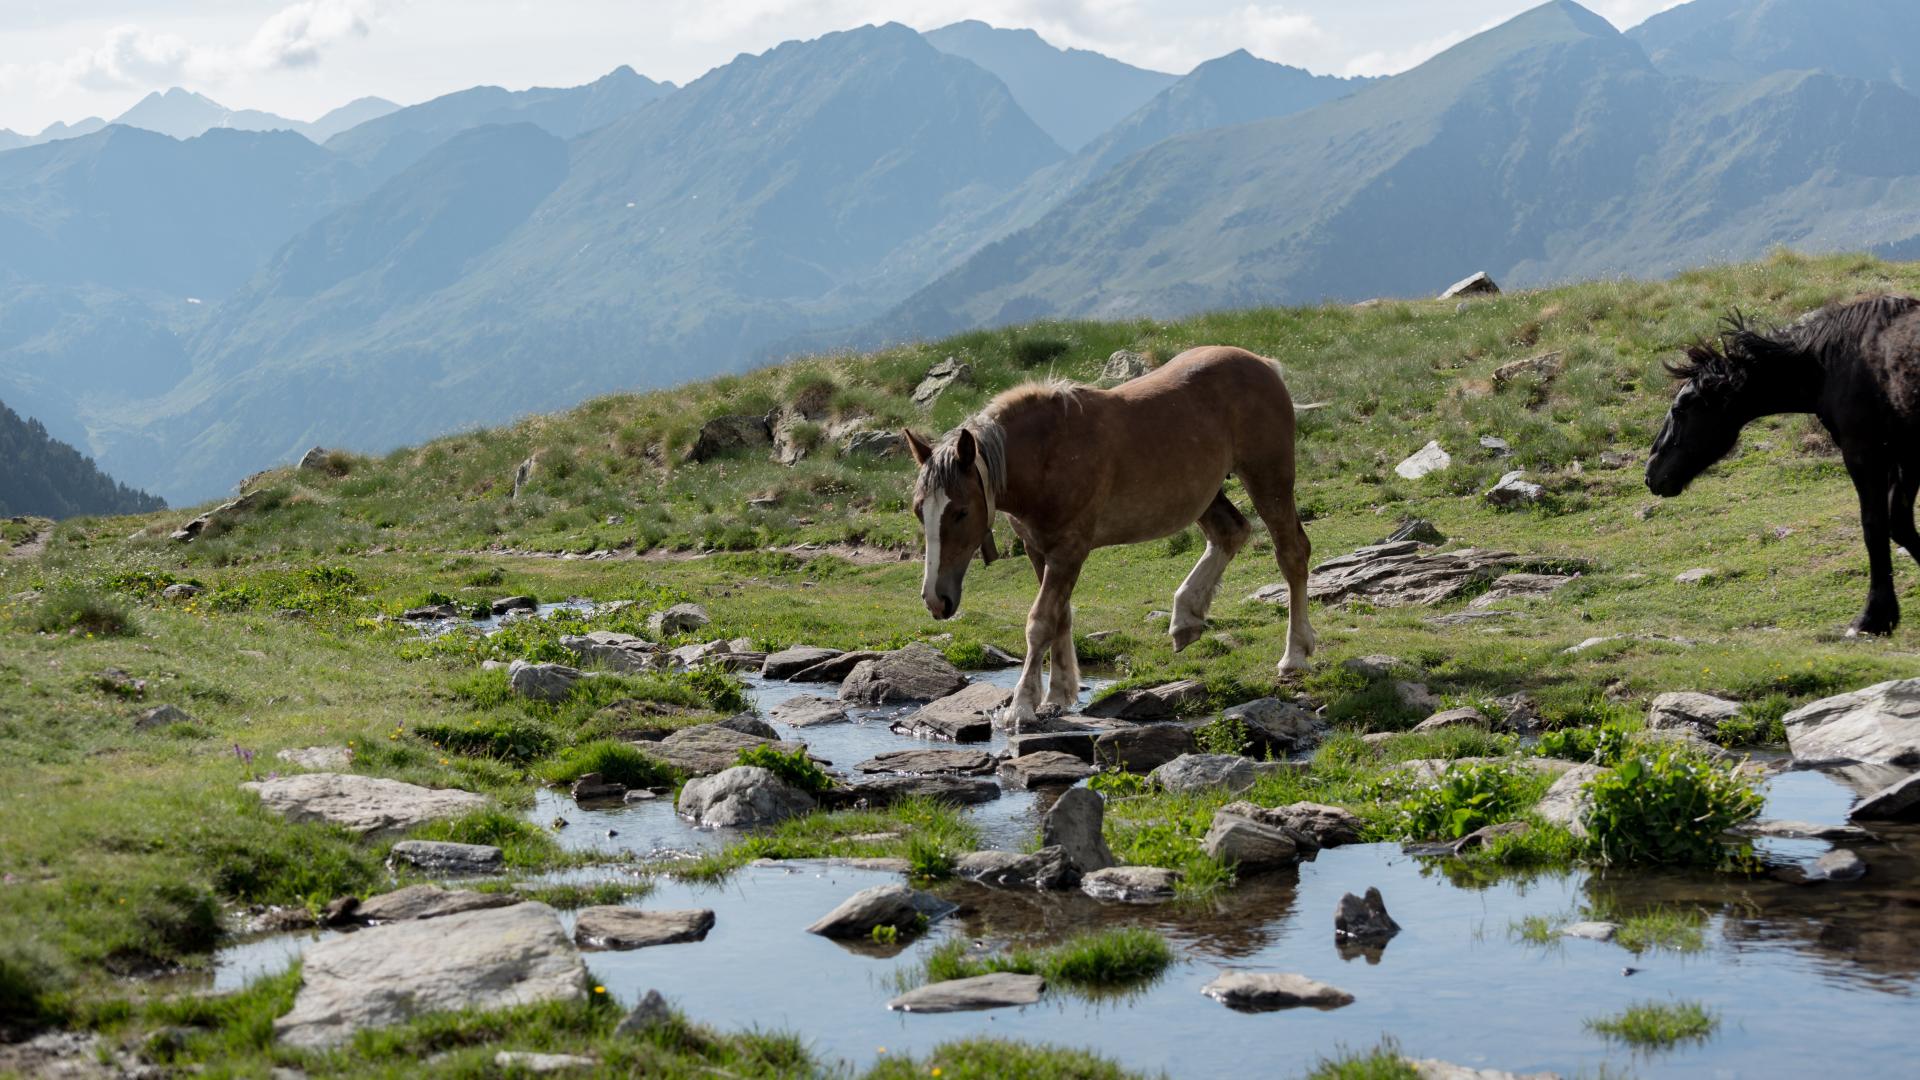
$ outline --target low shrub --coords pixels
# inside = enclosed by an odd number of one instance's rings
[[[1399,806],[1399,823],[1405,837],[1421,839],[1457,839],[1488,825],[1512,819],[1534,803],[1544,791],[1541,775],[1505,764],[1489,763],[1473,765],[1453,765],[1435,782],[1416,788]]]
[[[1726,863],[1729,853],[1721,837],[1728,830],[1758,813],[1764,801],[1752,782],[1682,749],[1669,747],[1654,753],[1630,756],[1587,786],[1593,803],[1586,822],[1593,851],[1606,861],[1625,864],[1714,866]]]
[[[1084,990],[1108,990],[1137,986],[1158,977],[1173,961],[1172,949],[1161,935],[1145,928],[1130,927],[1085,932],[1058,944],[1038,949],[1019,948],[1004,954],[972,955],[967,940],[953,939],[936,948],[925,961],[924,981],[937,982],[1003,971],[1043,975],[1049,982]]]

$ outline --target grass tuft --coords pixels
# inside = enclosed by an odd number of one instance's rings
[[[1638,1003],[1613,1016],[1589,1019],[1585,1023],[1588,1029],[1643,1049],[1666,1049],[1681,1043],[1705,1041],[1718,1027],[1719,1017],[1697,1002],[1649,1002]]]

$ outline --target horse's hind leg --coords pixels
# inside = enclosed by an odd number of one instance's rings
[[[1050,668],[1044,705],[1048,709],[1058,708],[1063,713],[1072,713],[1079,697],[1079,672],[1076,649],[1072,631],[1072,611],[1069,603],[1057,622],[1053,642],[1050,649]]]
[[[1915,527],[1915,500],[1920,491],[1920,458],[1912,462],[1896,468],[1891,486],[1889,501],[1890,533],[1892,541],[1906,550],[1909,556],[1920,562],[1920,530]]]
[[[1308,613],[1308,568],[1311,546],[1296,510],[1291,463],[1279,467],[1239,470],[1239,474],[1274,542],[1276,559],[1288,586],[1289,602],[1289,625],[1287,647],[1279,666],[1280,673],[1284,675],[1304,670],[1317,642]]]
[[[1175,651],[1180,651],[1197,640],[1206,629],[1208,612],[1220,580],[1227,566],[1249,538],[1252,526],[1221,490],[1202,514],[1197,523],[1207,541],[1203,555],[1175,593],[1170,629]]]

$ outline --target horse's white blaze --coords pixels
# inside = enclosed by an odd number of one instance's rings
[[[923,581],[923,600],[932,608],[936,603],[936,580],[940,563],[940,523],[949,500],[945,491],[934,491],[924,501],[922,507],[923,526],[926,538],[926,548]]]

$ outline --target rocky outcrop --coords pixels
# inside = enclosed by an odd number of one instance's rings
[[[984,682],[966,684],[962,676],[962,687],[955,692],[948,693],[890,725],[893,732],[910,737],[958,743],[984,742],[991,738],[995,713],[1006,705],[1011,697],[1011,691]],[[924,679],[921,684],[907,688],[906,692],[937,688]],[[928,678],[946,679],[944,674],[933,673]],[[858,673],[848,678],[847,685],[852,685]],[[842,686],[843,699],[848,691]]]
[[[582,909],[577,915],[574,934],[575,941],[583,948],[625,950],[668,944],[703,940],[715,923],[714,911],[704,909],[652,911],[620,906],[595,906]]]
[[[780,650],[769,654],[762,664],[761,673],[765,679],[786,679],[810,667],[843,654],[842,650],[808,646],[799,646]]]
[[[870,938],[876,928],[890,927],[903,939],[919,933],[927,924],[952,912],[955,906],[930,895],[899,884],[886,884],[861,890],[807,928],[807,932],[831,938],[849,939]]]
[[[1303,1006],[1327,1009],[1340,1007],[1352,1003],[1352,995],[1335,987],[1295,974],[1255,972],[1227,972],[1217,977],[1203,988],[1203,993],[1229,1007],[1242,1011],[1266,1011]]]
[[[1526,470],[1513,470],[1503,475],[1483,496],[1486,502],[1498,508],[1515,509],[1539,504],[1545,496],[1545,490],[1540,484],[1525,480]]]
[[[933,365],[912,393],[912,401],[919,407],[930,407],[947,388],[955,384],[970,385],[974,380],[971,366],[953,357],[949,357]]]
[[[1698,692],[1673,692],[1660,694],[1652,701],[1646,725],[1650,730],[1679,730],[1709,737],[1717,733],[1720,722],[1739,717],[1741,712],[1739,703]]]
[[[431,873],[446,875],[471,875],[497,873],[504,867],[503,851],[497,846],[439,841],[405,840],[394,844],[389,852],[388,867],[408,866]]]
[[[1204,685],[1196,680],[1184,679],[1152,687],[1122,690],[1107,696],[1089,706],[1084,713],[1091,717],[1142,722],[1172,719],[1186,709],[1205,701],[1206,693]]]
[[[1042,845],[1061,847],[1073,868],[1082,875],[1115,865],[1116,861],[1103,836],[1104,802],[1100,795],[1084,787],[1067,789],[1047,812],[1042,823]]]
[[[650,615],[647,624],[649,632],[659,637],[667,637],[694,632],[703,629],[711,624],[711,618],[702,606],[694,603],[679,603]]]
[[[260,492],[254,491],[217,506],[213,509],[190,520],[170,535],[170,539],[176,542],[186,543],[198,538],[210,528],[224,528],[232,524],[234,520],[258,506]]]
[[[1788,713],[1783,719],[1794,760],[1803,765],[1867,763],[1920,768],[1920,678],[1884,682],[1853,692],[1819,700]]]
[[[1438,297],[1443,300],[1470,297],[1498,295],[1502,290],[1486,271],[1481,271],[1454,283]]]
[[[1044,977],[1010,972],[995,972],[984,975],[938,982],[906,992],[888,1002],[887,1009],[904,1012],[937,1013],[980,1010],[1032,1004],[1038,1001],[1045,988]]]
[[[638,636],[607,631],[593,631],[583,635],[561,636],[559,645],[580,657],[582,661],[617,673],[644,673],[663,669],[671,665],[664,657],[658,644]]]
[[[1330,604],[1358,598],[1380,608],[1438,604],[1454,597],[1476,584],[1490,581],[1521,565],[1521,557],[1513,553],[1470,548],[1441,552],[1414,540],[1363,547],[1349,554],[1330,559],[1313,570],[1309,578],[1309,594],[1312,599]],[[1252,594],[1252,599],[1284,605],[1287,599],[1284,583],[1265,587]]]
[[[556,703],[566,700],[574,685],[586,674],[579,669],[556,663],[531,663],[516,658],[510,665],[508,671],[509,688],[518,696],[539,702]]]
[[[1179,871],[1149,866],[1114,866],[1085,874],[1080,883],[1081,891],[1090,897],[1113,902],[1140,904],[1161,903],[1173,899],[1180,876]]]
[[[905,702],[934,702],[956,694],[969,686],[968,681],[940,652],[927,645],[915,643],[854,665],[837,694],[842,701],[871,705]]]
[[[690,780],[682,787],[676,807],[680,815],[703,827],[741,827],[774,823],[809,812],[817,805],[812,796],[790,785],[768,770],[754,766],[733,766],[708,777]]]
[[[907,453],[907,442],[903,435],[890,431],[858,430],[848,434],[841,443],[841,456],[852,458],[865,457],[872,458],[887,458]]]
[[[552,909],[541,903],[520,903],[512,906],[395,923],[319,942],[305,951],[301,986],[291,1011],[274,1022],[275,1036],[291,1046],[318,1050],[345,1042],[357,1031],[399,1024],[428,1013],[582,1000],[590,993],[587,970]]]
[[[768,447],[772,444],[772,432],[766,417],[757,415],[726,415],[709,420],[702,427],[685,460],[694,463],[703,463],[732,452]]]
[[[244,783],[240,787],[256,794],[267,809],[294,823],[319,822],[340,827],[356,834],[375,837],[399,834],[430,821],[460,816],[491,805],[485,796],[457,789],[431,789],[394,780],[341,773],[303,773]]]
[[[1237,793],[1251,787],[1258,777],[1253,762],[1237,754],[1184,754],[1152,770],[1149,780],[1170,793],[1183,794],[1212,790],[1222,790]]]

